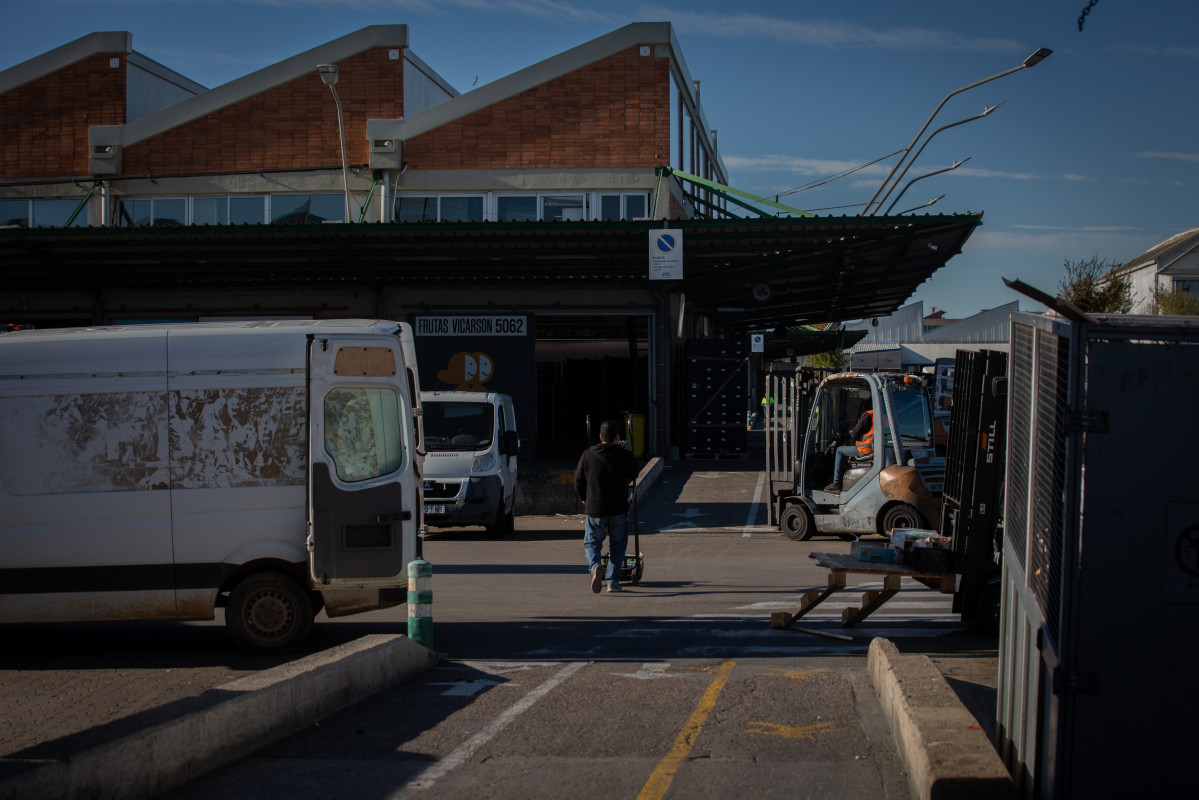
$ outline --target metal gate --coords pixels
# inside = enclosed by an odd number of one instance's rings
[[[1135,796],[1188,796],[1193,794],[1193,725],[1199,717],[1199,696],[1188,680],[1199,660],[1199,428],[1193,418],[1199,388],[1199,318],[1108,316],[1073,323],[1053,316],[1012,314],[1007,482],[996,744],[1025,797],[1042,799]]]

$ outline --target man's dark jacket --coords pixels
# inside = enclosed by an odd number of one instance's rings
[[[636,478],[637,472],[635,461],[630,451],[615,443],[600,443],[584,451],[576,468],[575,479],[576,492],[585,505],[586,516],[602,517],[626,514],[628,510],[628,483]]]

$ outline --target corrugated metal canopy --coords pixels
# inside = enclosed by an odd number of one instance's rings
[[[920,285],[960,250],[981,219],[981,214],[886,217],[834,217],[672,221],[341,224],[107,228],[0,229],[0,268],[7,293],[129,289],[197,290],[243,288],[382,286],[433,287],[512,285],[544,290],[585,286],[648,286],[649,230],[665,227],[684,232],[684,278],[662,288],[685,293],[687,308],[712,317],[725,329],[740,331],[886,315],[896,310]]]

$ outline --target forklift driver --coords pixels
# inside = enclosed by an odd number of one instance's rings
[[[862,455],[869,455],[873,454],[874,428],[874,418],[870,398],[864,401],[864,409],[850,435],[856,444],[837,447],[835,454],[833,481],[823,489],[827,492],[841,492],[842,479],[847,463],[851,457]]]

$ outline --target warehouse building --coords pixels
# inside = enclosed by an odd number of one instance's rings
[[[2,323],[43,327],[188,320],[377,317],[411,322],[416,333],[423,388],[489,389],[514,395],[519,409],[523,454],[545,458],[577,453],[586,439],[586,421],[633,413],[645,421],[644,454],[671,455],[695,440],[686,390],[687,342],[720,338],[745,342],[752,331],[889,314],[964,245],[980,215],[821,218],[731,191],[712,129],[670,24],[636,22],[464,94],[455,90],[412,50],[408,25],[370,26],[210,90],[135,52],[130,33],[95,33],[0,72],[0,254]]]

